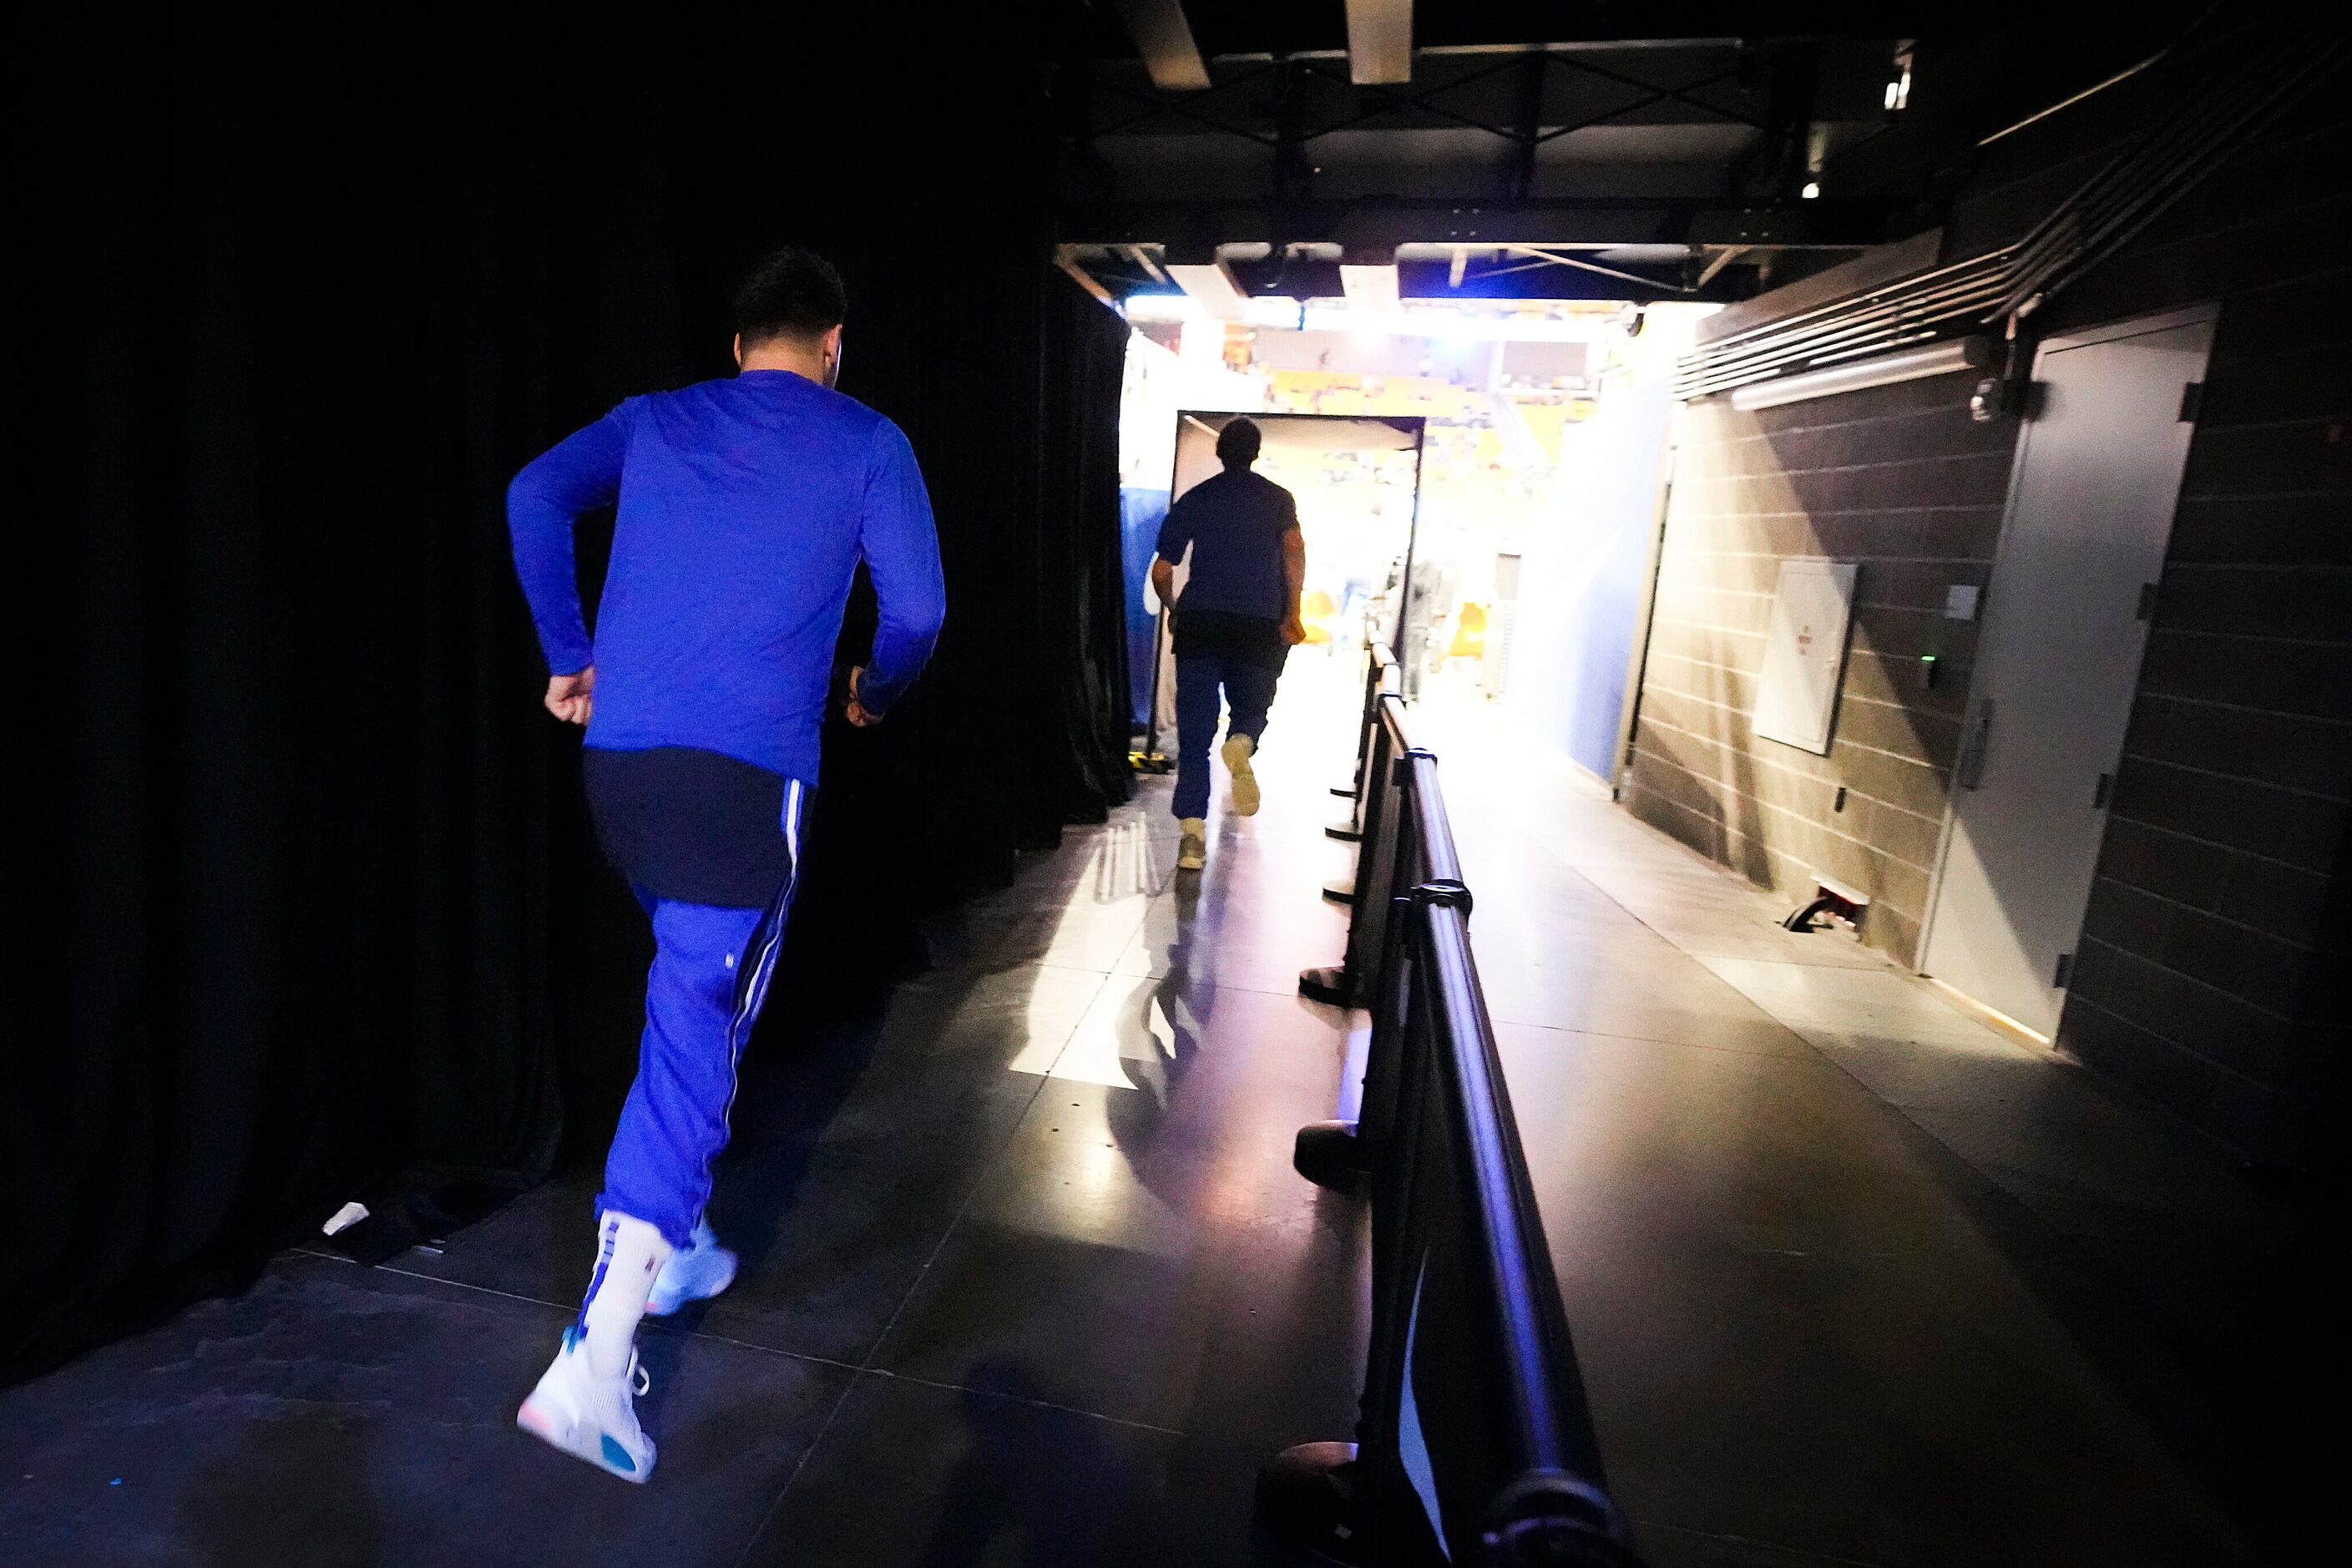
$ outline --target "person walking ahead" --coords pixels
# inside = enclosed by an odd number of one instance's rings
[[[860,727],[880,721],[928,660],[944,615],[944,588],[930,506],[908,441],[890,421],[835,390],[845,295],[829,263],[793,247],[761,261],[738,293],[737,376],[629,400],[526,466],[508,491],[513,554],[551,672],[544,705],[560,720],[586,726],[583,773],[600,843],[650,913],[656,942],[638,1073],[624,1106],[596,1204],[596,1257],[583,1309],[517,1418],[523,1430],[634,1482],[648,1479],[656,1453],[633,1411],[642,1384],[633,1343],[640,1318],[716,1294],[733,1280],[736,1260],[704,1223],[713,1161],[726,1142],[738,1061],[773,973],[794,888],[803,822],[818,777],[820,730],[845,600],[860,560],[869,568],[880,611],[869,664],[852,672],[845,716]],[[618,518],[593,644],[584,625],[574,578],[574,518],[617,498]]]
[[[1220,431],[1215,447],[1224,471],[1194,486],[1172,506],[1160,531],[1150,581],[1162,602],[1172,605],[1180,768],[1171,807],[1181,826],[1178,868],[1196,870],[1206,863],[1206,815],[1211,789],[1209,754],[1223,703],[1232,715],[1222,755],[1230,773],[1232,809],[1239,816],[1255,815],[1260,800],[1252,763],[1289,648],[1305,639],[1298,608],[1307,559],[1294,498],[1285,488],[1250,470],[1261,449],[1262,434],[1255,421],[1235,417]],[[1190,546],[1192,557],[1181,602],[1173,594],[1173,570]]]

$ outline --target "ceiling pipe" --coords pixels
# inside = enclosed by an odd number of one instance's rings
[[[1202,91],[1212,86],[1205,64],[1180,0],[1118,0],[1119,11],[1136,44],[1153,85],[1164,91]]]
[[[1346,16],[1350,81],[1357,85],[1400,85],[1411,82],[1412,71],[1412,0],[1347,0]]]
[[[1694,289],[1623,271],[1544,247],[1515,245],[1503,247],[1505,250],[1531,257],[1549,264],[1576,268],[1664,292],[1693,294]]]
[[[1748,247],[1741,246],[1722,247],[1701,270],[1696,281],[1696,287],[1703,288],[1727,266],[1746,252]]]
[[[1735,409],[1748,411],[1984,366],[1990,362],[1990,345],[1985,337],[1976,336],[1936,343],[1826,368],[1747,384],[1732,390],[1729,401]]]

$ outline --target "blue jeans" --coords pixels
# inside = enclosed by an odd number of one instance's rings
[[[1206,817],[1211,793],[1211,752],[1223,706],[1231,706],[1230,733],[1249,736],[1255,742],[1263,732],[1280,672],[1277,667],[1229,658],[1183,658],[1176,660],[1179,771],[1171,810],[1178,818]]]

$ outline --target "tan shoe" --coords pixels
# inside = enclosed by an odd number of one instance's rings
[[[1176,864],[1179,870],[1196,870],[1204,868],[1206,853],[1205,819],[1194,817],[1180,819],[1181,836]]]
[[[1243,816],[1254,816],[1260,807],[1260,791],[1251,765],[1255,746],[1254,739],[1245,735],[1233,735],[1224,742],[1221,753],[1231,776],[1231,806],[1235,815]]]

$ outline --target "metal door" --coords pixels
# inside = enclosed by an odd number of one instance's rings
[[[1923,970],[2044,1037],[2053,1034],[2080,935],[2178,499],[2211,329],[2211,312],[2200,310],[2049,340],[2035,359],[2035,413],[2023,428],[1979,642],[1977,669],[1958,752],[1940,872],[1923,946]]]

